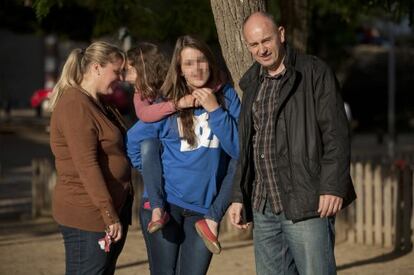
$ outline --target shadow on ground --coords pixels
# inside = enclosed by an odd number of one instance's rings
[[[358,261],[337,266],[337,271],[345,270],[350,268],[362,266],[370,264],[380,263],[384,263],[388,262],[393,261],[403,256],[409,254],[412,250],[412,246],[411,248],[403,250],[396,249],[388,253],[378,256]]]

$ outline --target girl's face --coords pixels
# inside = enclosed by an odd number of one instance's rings
[[[209,81],[210,73],[209,64],[205,55],[200,51],[194,48],[186,47],[181,52],[181,63],[180,65],[182,74],[187,82],[187,85],[194,89],[203,87]]]
[[[131,66],[129,62],[128,63],[126,67],[126,71],[125,78],[124,80],[134,85],[134,87],[137,79],[137,69],[136,71],[135,67]]]

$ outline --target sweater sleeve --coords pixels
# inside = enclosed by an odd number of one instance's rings
[[[98,154],[99,142],[98,138],[99,130],[94,117],[92,107],[89,102],[81,101],[70,101],[62,107],[62,115],[60,124],[60,128],[65,138],[73,163],[82,183],[92,202],[100,211],[105,224],[108,226],[119,221],[119,218],[114,208],[112,199],[106,185],[106,181],[103,175],[98,159]]]
[[[134,106],[135,112],[140,121],[147,122],[155,122],[160,120],[166,117],[171,114],[175,113],[176,111],[175,107],[173,103],[168,101],[166,102],[152,103],[147,99],[142,100],[139,92],[135,92],[133,102],[134,100]]]
[[[220,107],[213,111],[209,113],[209,118],[208,122],[210,127],[212,131],[218,138],[223,149],[231,158],[238,159],[239,155],[238,129],[238,125],[237,123],[240,112],[240,101],[234,89],[229,85],[224,86],[224,93],[226,104],[226,109]]]

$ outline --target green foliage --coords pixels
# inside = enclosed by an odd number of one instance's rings
[[[188,33],[196,34],[209,42],[217,42],[216,30],[209,0],[33,0],[32,9],[24,6],[24,0],[5,0],[0,5],[1,24],[12,29],[27,30],[54,32],[66,37],[87,40],[104,35],[113,35],[121,27],[127,27],[130,33],[134,38],[139,40],[174,41],[177,36]],[[309,7],[313,16],[311,20],[312,32],[318,35],[322,34],[333,37],[327,38],[341,43],[350,37],[349,32],[354,30],[361,21],[371,17],[389,18],[397,21],[408,14],[412,13],[411,0],[309,0]],[[277,21],[280,17],[279,3],[290,0],[267,0],[267,10],[274,15]],[[37,18],[37,22],[32,18]]]
[[[68,7],[88,10],[93,18],[93,29],[89,36],[94,37],[115,33],[121,27],[127,27],[132,36],[140,40],[145,39],[163,41],[168,40],[173,41],[178,36],[187,33],[197,34],[204,39],[212,41],[217,41],[213,15],[211,11],[210,2],[207,0],[199,0],[195,1],[187,0],[71,0],[36,0],[33,4],[38,20],[41,22],[47,21],[48,17],[53,17],[53,13],[58,13]]]
[[[317,55],[329,61],[334,68],[337,65],[347,58],[345,47],[357,43],[357,32],[361,32],[361,27],[367,23],[371,23],[376,20],[390,20],[398,23],[405,17],[410,15],[411,11],[408,2],[413,0],[337,0],[333,1],[329,0],[310,0],[311,18],[311,22],[309,40],[309,52]]]
[[[143,0],[136,3],[129,12],[129,18],[127,26],[133,36],[138,39],[148,39],[162,41],[175,41],[176,37],[187,33],[196,34],[206,40],[215,41],[217,40],[214,20],[209,0],[199,0],[195,1],[185,0]]]
[[[56,5],[60,6],[60,8],[63,4],[63,0],[35,0],[33,3],[33,7],[35,11],[37,19],[40,20],[44,19],[50,12],[51,8]]]
[[[414,11],[411,10],[410,3],[413,0],[337,0],[333,1],[329,0],[312,0],[310,2],[313,9],[317,8],[319,13],[321,16],[329,14],[336,14],[348,23],[351,24],[361,19],[361,18],[374,17],[391,20],[399,23],[403,17],[408,15]]]

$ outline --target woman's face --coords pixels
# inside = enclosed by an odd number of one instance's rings
[[[193,88],[200,88],[204,86],[209,81],[210,73],[209,64],[206,57],[202,52],[198,50],[193,48],[188,47],[181,50],[181,63],[180,65],[182,74],[187,82],[187,85]]]
[[[116,83],[120,81],[120,77],[122,73],[123,65],[123,60],[119,59],[116,60],[116,61],[112,63],[108,63],[107,65],[103,66],[99,66],[99,74],[98,78],[99,84],[98,92],[105,94],[109,94],[112,93],[112,89],[111,89]]]

